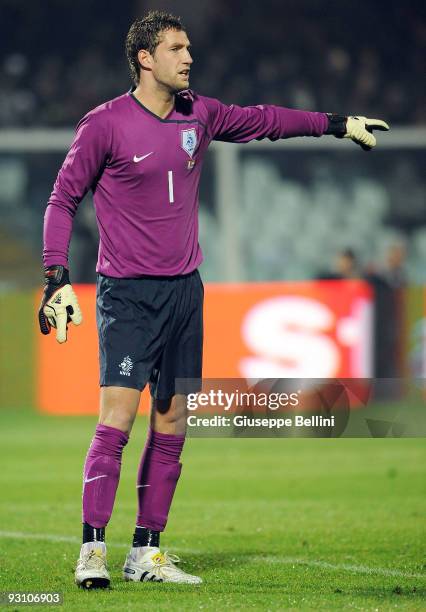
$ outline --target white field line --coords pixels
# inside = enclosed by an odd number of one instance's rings
[[[406,572],[402,570],[393,569],[389,568],[371,567],[363,565],[341,564],[334,564],[323,561],[297,558],[274,556],[264,556],[259,555],[249,557],[246,562],[257,563],[263,563],[261,562],[294,565],[305,565],[305,566],[356,573],[394,577],[426,579],[426,574],[421,574]]]
[[[324,561],[278,556],[247,555],[242,557],[243,563],[272,563],[290,565],[304,565],[310,567],[317,567],[325,569],[373,575],[378,575],[390,577],[395,577],[421,579],[426,578],[426,574],[422,574],[412,573],[390,568],[371,567],[363,565],[333,564]],[[56,542],[65,542],[75,544],[80,544],[82,539],[75,537],[50,534],[39,534],[9,531],[0,531],[0,538],[11,539],[29,539]],[[174,547],[177,551],[189,554],[202,554],[202,550]],[[108,547],[121,548],[128,548],[128,544],[108,542]]]

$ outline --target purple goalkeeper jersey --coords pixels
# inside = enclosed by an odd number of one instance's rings
[[[308,112],[267,105],[244,107],[228,106],[215,99],[197,95],[189,90],[175,97],[175,107],[166,119],[161,119],[142,105],[130,92],[93,109],[78,124],[74,140],[59,172],[46,210],[44,228],[44,265],[68,265],[68,251],[74,215],[80,202],[88,190],[92,190],[100,238],[97,272],[114,277],[138,277],[142,275],[164,275],[171,276],[189,273],[202,263],[202,254],[198,241],[198,197],[200,176],[205,153],[212,140],[241,143],[267,138],[274,140],[296,136],[321,136],[328,127],[328,118],[324,113]]]

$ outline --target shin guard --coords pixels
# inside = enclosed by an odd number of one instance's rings
[[[150,429],[144,451],[140,463],[137,482],[138,500],[138,511],[136,524],[155,531],[163,531],[166,525],[170,508],[177,483],[180,476],[182,466],[179,461],[185,439],[184,435],[179,436],[159,433]]]
[[[105,527],[110,519],[120,476],[122,451],[128,440],[127,434],[113,427],[98,424],[87,455],[84,470],[83,493],[83,522],[88,524],[95,528]]]

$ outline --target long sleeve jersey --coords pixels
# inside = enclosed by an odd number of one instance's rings
[[[45,213],[43,258],[45,266],[56,265],[68,266],[68,252],[73,220],[79,204],[88,191],[92,190],[100,238],[97,272],[114,277],[139,277],[145,275],[175,276],[192,272],[202,261],[202,253],[198,241],[198,197],[200,177],[205,153],[212,140],[241,143],[268,138],[272,140],[297,136],[321,136],[328,128],[328,119],[325,113],[307,112],[269,105],[242,107],[234,105],[228,106],[215,99],[198,95],[188,90],[184,95],[177,95],[174,109],[166,119],[159,118],[140,103],[131,92],[107,102],[88,113],[78,124],[75,137],[58,175]]]

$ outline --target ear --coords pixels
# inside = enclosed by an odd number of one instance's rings
[[[138,60],[141,67],[146,70],[150,70],[152,69],[153,59],[152,55],[146,50],[143,49],[138,51]]]

